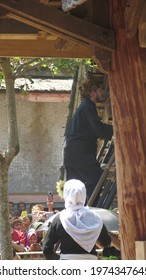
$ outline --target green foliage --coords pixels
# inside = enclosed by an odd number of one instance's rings
[[[10,59],[12,73],[17,77],[18,75],[21,76],[21,74],[27,73],[29,70],[34,69],[41,69],[42,67],[45,68],[49,69],[54,75],[62,73],[67,74],[72,73],[79,67],[80,63],[84,63],[88,69],[92,70],[97,68],[93,62],[89,59],[74,59],[46,58],[32,58],[34,59],[26,58],[22,58],[16,57]],[[0,72],[0,80],[2,77],[2,72]]]
[[[23,83],[25,84],[22,84],[19,88],[21,92],[23,95],[27,95],[29,90],[29,85],[27,83]]]
[[[3,74],[1,68],[0,69],[0,85],[1,89],[3,85]]]
[[[112,256],[112,255],[108,257],[102,257],[101,260],[117,260],[119,259],[115,256]]]
[[[73,74],[73,72],[77,69],[75,68],[79,67],[80,61],[79,59],[53,59],[50,63],[49,67],[50,69],[53,73],[55,75],[62,73],[65,74]]]
[[[61,74],[65,76],[66,75],[70,75],[74,76],[75,71],[76,71],[81,63],[85,65],[87,71],[92,72],[96,71],[97,67],[90,59],[75,59],[45,58],[31,58],[33,59],[27,58],[22,58],[16,57],[10,59],[10,64],[11,70],[15,80],[20,77],[24,77],[30,81],[32,83],[34,82],[33,81],[31,77],[30,71],[35,70],[40,71],[41,74],[42,69],[47,72],[51,73],[53,76]],[[29,92],[29,87],[26,80],[25,84],[21,85],[20,89],[23,94],[27,94],[28,90]],[[2,69],[0,64],[0,86],[2,86],[3,78],[3,74]]]

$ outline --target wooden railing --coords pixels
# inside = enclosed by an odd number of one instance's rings
[[[22,260],[41,260],[45,259],[45,257],[42,251],[37,251],[35,252],[20,252],[16,253],[21,257]]]

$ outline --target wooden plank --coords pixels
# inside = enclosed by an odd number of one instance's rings
[[[128,38],[132,38],[136,33],[138,28],[139,21],[141,13],[145,4],[145,0],[131,0],[129,5],[126,6],[125,11],[125,16],[124,14],[125,20],[125,24],[127,35]]]
[[[72,48],[66,50],[62,50],[58,49],[57,48],[55,44],[55,41],[43,40],[44,39],[40,39],[36,40],[17,40],[17,44],[15,40],[9,40],[9,44],[7,40],[1,40],[0,43],[0,56],[3,57],[7,56],[10,57],[18,57],[16,56],[25,57],[41,57],[72,58],[90,58],[91,56],[91,49],[85,46],[72,44]]]
[[[39,26],[40,30],[51,32],[67,39],[70,39],[76,42],[87,45],[94,45],[112,51],[115,49],[115,36],[113,30],[101,27],[88,22],[77,17],[66,14],[52,7],[37,3],[33,0],[24,0],[26,1],[21,0],[15,3],[14,1],[10,0],[4,1],[6,0],[0,0],[0,6],[8,10],[11,14],[10,16],[21,22],[23,22],[31,26],[38,28]]]
[[[41,33],[35,34],[14,34],[16,33],[12,34],[1,34],[0,32],[0,40],[37,40],[38,38],[42,38],[42,34]],[[46,37],[43,39],[50,40],[48,41],[53,40],[57,40],[57,36],[52,35],[52,34],[50,35],[46,34]]]
[[[136,260],[146,260],[146,241],[135,241],[135,246],[136,256]]]

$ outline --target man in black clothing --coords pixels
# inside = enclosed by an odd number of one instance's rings
[[[88,199],[89,199],[102,173],[102,170],[99,163],[96,159],[97,151],[97,139],[105,139],[110,140],[113,134],[113,130],[112,125],[105,124],[101,122],[98,116],[96,108],[96,104],[102,97],[102,90],[96,79],[91,79],[84,82],[81,88],[81,95],[83,99],[75,114],[74,115],[69,127],[66,137],[66,144],[64,150],[64,165],[66,172],[66,180],[72,179],[76,179],[81,180],[85,184],[87,191],[87,195]]]

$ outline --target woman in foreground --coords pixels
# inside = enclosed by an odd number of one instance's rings
[[[96,214],[92,212],[89,208],[84,206],[86,201],[86,189],[84,183],[79,180],[71,179],[66,182],[64,186],[64,191],[65,209],[63,210],[57,215],[49,226],[45,239],[43,243],[43,252],[46,259],[55,259],[54,246],[56,243],[60,242],[60,260],[67,260],[88,259],[95,260],[97,259],[96,246],[96,240],[103,247],[109,246],[111,242],[111,239],[100,217]]]

